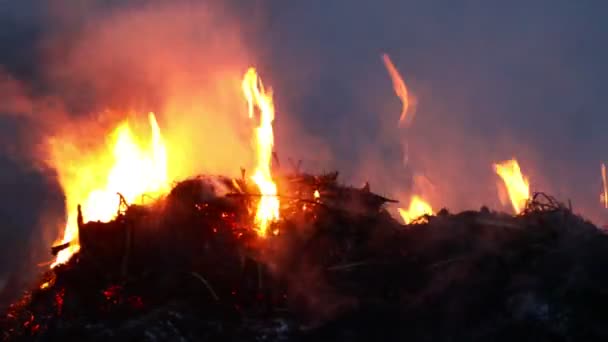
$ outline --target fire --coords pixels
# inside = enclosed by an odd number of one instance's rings
[[[405,224],[409,224],[415,220],[425,215],[433,215],[434,213],[432,207],[425,201],[421,197],[414,195],[411,199],[409,207],[407,210],[400,208],[398,208],[399,213],[401,216]]]
[[[408,122],[412,120],[411,114],[408,118],[407,114],[410,103],[408,94],[408,90],[403,79],[398,71],[392,62],[388,54],[383,54],[382,58],[386,68],[391,78],[393,83],[393,87],[396,94],[400,99],[402,103],[402,110],[400,115],[399,124],[405,123],[407,118]]]
[[[601,171],[603,188],[602,200],[604,205],[604,207],[608,209],[608,188],[606,172],[606,165],[602,163],[601,167]]]
[[[506,188],[512,206],[516,214],[519,214],[524,208],[530,196],[529,181],[521,172],[519,164],[516,159],[512,159],[499,163],[493,165],[495,171],[502,179]]]
[[[279,219],[279,200],[277,196],[277,187],[272,178],[271,172],[272,152],[274,141],[273,128],[272,124],[274,119],[274,107],[271,90],[265,91],[264,87],[254,68],[249,68],[244,77],[242,83],[242,89],[248,104],[248,109],[249,117],[253,119],[255,106],[259,109],[260,117],[260,125],[255,129],[256,147],[256,166],[252,179],[258,187],[261,195],[256,214],[255,219],[258,235],[262,237],[266,236],[268,228],[271,222]]]
[[[119,198],[117,194],[120,193],[128,203],[132,203],[140,196],[144,194],[157,195],[166,191],[168,187],[167,170],[167,154],[161,133],[154,114],[150,112],[149,119],[152,136],[151,146],[147,149],[143,148],[133,135],[129,126],[126,122],[118,126],[111,136],[113,144],[112,153],[113,159],[111,165],[96,164],[79,166],[81,172],[91,174],[83,176],[92,181],[98,176],[102,176],[105,183],[87,190],[83,190],[82,186],[89,185],[85,182],[71,183],[63,177],[62,184],[67,200],[69,214],[63,236],[62,243],[70,243],[70,247],[60,252],[51,267],[67,262],[73,254],[79,250],[78,239],[77,214],[74,210],[76,203],[81,203],[83,216],[88,220],[95,221],[108,221],[116,216]],[[67,159],[66,163],[74,162]]]
[[[317,190],[315,190],[313,195],[315,199],[319,199],[320,197],[320,192]]]

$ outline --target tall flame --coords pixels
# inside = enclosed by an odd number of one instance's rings
[[[410,104],[410,100],[408,94],[408,90],[402,77],[392,62],[388,54],[383,54],[382,57],[386,68],[392,80],[394,90],[396,94],[400,99],[402,103],[402,110],[400,115],[399,124],[410,122],[413,118],[411,114],[409,117],[407,115]]]
[[[414,195],[411,199],[409,207],[407,210],[400,208],[398,208],[399,213],[401,216],[405,224],[409,224],[416,219],[421,217],[424,215],[433,215],[434,213],[432,207],[425,201],[421,197]]]
[[[262,196],[259,202],[255,218],[258,235],[262,237],[266,236],[268,228],[271,222],[279,219],[279,200],[277,196],[277,187],[272,178],[271,172],[272,152],[274,141],[273,128],[272,124],[274,119],[274,107],[271,90],[265,91],[263,84],[254,68],[249,68],[244,77],[242,83],[242,89],[245,97],[248,103],[248,111],[250,119],[254,117],[254,110],[256,106],[259,110],[260,116],[260,125],[255,129],[256,147],[256,167],[252,179],[257,185]]]
[[[514,158],[503,162],[494,164],[493,166],[495,171],[502,179],[506,188],[512,206],[516,214],[519,214],[524,208],[530,196],[529,181],[521,172],[519,164]]]
[[[602,163],[601,167],[601,171],[603,188],[602,200],[604,205],[604,207],[608,209],[608,186],[606,173],[606,165]]]
[[[53,266],[67,262],[73,254],[79,250],[78,238],[77,215],[72,206],[76,203],[81,203],[84,218],[93,221],[109,221],[116,215],[118,204],[117,192],[121,194],[127,202],[132,203],[140,196],[144,194],[159,194],[167,190],[168,185],[167,172],[167,154],[160,130],[154,114],[150,112],[149,119],[152,136],[151,146],[146,151],[136,140],[126,122],[118,126],[112,134],[113,146],[113,163],[106,168],[101,164],[81,165],[82,172],[91,172],[91,177],[100,174],[105,174],[105,184],[97,188],[87,191],[79,187],[83,184],[74,184],[66,183],[62,184],[67,198],[68,217],[63,237],[62,243],[70,243],[70,247],[59,252]]]

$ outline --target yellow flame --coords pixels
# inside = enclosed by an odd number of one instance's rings
[[[601,171],[603,186],[603,194],[602,199],[604,203],[604,207],[608,209],[608,186],[606,172],[606,165],[602,163],[601,167]]]
[[[386,68],[391,78],[393,83],[393,87],[396,94],[400,99],[402,103],[402,110],[400,116],[399,123],[401,124],[406,122],[406,119],[411,122],[411,114],[408,119],[407,114],[410,103],[408,94],[408,90],[403,79],[398,71],[392,62],[388,54],[383,54],[382,57]]]
[[[277,187],[272,178],[271,173],[272,152],[274,141],[273,128],[272,124],[274,119],[274,107],[271,90],[265,91],[264,87],[254,68],[249,68],[244,77],[242,83],[242,89],[248,104],[248,109],[249,117],[253,119],[255,106],[259,109],[260,117],[260,125],[255,129],[256,147],[256,167],[252,178],[260,190],[261,196],[258,206],[255,218],[258,235],[262,237],[266,236],[268,228],[271,222],[279,219],[279,200],[277,196]]]
[[[519,164],[514,158],[503,162],[494,164],[493,166],[497,175],[501,177],[507,190],[508,195],[512,206],[516,214],[518,214],[524,209],[527,202],[530,197],[529,181],[521,172]]]
[[[81,166],[82,173],[93,169],[92,174],[105,174],[105,184],[88,192],[83,196],[78,196],[84,192],[77,183],[73,185],[69,183],[62,184],[67,198],[67,203],[81,203],[83,217],[90,221],[108,221],[114,218],[117,212],[119,198],[116,193],[120,193],[128,203],[132,203],[140,196],[144,194],[156,195],[164,192],[168,189],[167,168],[167,152],[154,114],[150,113],[149,118],[152,134],[152,140],[150,148],[146,150],[136,140],[126,122],[118,126],[112,134],[113,146],[113,163],[104,169],[104,164]],[[68,217],[62,242],[72,244],[68,248],[59,252],[55,261],[51,267],[67,262],[73,254],[79,250],[78,237],[77,214],[72,207],[68,207]]]
[[[320,192],[317,190],[315,190],[313,195],[315,199],[319,199],[320,197]]]
[[[432,207],[425,201],[421,197],[414,195],[411,199],[409,207],[406,211],[406,209],[398,208],[399,213],[401,216],[405,224],[409,224],[416,219],[420,218],[424,215],[433,215],[434,213]]]

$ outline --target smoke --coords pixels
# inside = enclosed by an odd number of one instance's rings
[[[148,111],[156,112],[168,149],[170,177],[181,179],[200,173],[237,174],[240,166],[252,166],[251,132],[256,123],[247,117],[245,102],[241,93],[240,80],[247,67],[255,64],[254,54],[249,53],[247,22],[242,22],[228,4],[208,4],[191,1],[165,2],[128,2],[84,1],[75,6],[70,2],[57,2],[39,7],[32,3],[2,7],[0,18],[26,17],[13,31],[14,36],[21,35],[27,43],[0,38],[4,52],[0,58],[0,95],[0,119],[7,122],[2,140],[2,155],[11,157],[2,163],[27,183],[22,189],[10,187],[10,194],[21,194],[20,210],[13,211],[15,215],[39,219],[5,226],[2,241],[17,247],[4,249],[8,255],[17,255],[15,250],[32,251],[35,257],[12,258],[20,261],[0,265],[0,278],[7,279],[4,272],[11,272],[21,280],[32,275],[36,264],[51,259],[47,249],[61,233],[63,212],[60,184],[77,175],[78,182],[97,175],[88,169],[74,170],[82,161],[107,148],[107,136],[119,122],[128,119],[139,134]],[[34,183],[43,196],[31,192],[30,182]],[[37,238],[35,246],[28,246],[29,234]],[[16,52],[24,53],[20,61],[15,57]],[[13,271],[23,265],[28,271]],[[33,18],[26,18],[33,13],[38,14]],[[37,205],[40,198],[45,205]]]
[[[326,138],[335,165],[351,183],[359,184],[369,179],[372,189],[406,201],[413,185],[412,176],[419,173],[429,179],[438,190],[431,201],[435,208],[445,206],[454,211],[486,205],[508,211],[498,200],[495,175],[491,169],[492,162],[516,157],[530,180],[533,189],[553,194],[563,201],[571,199],[575,210],[602,224],[607,218],[598,200],[601,187],[599,167],[608,139],[603,129],[607,124],[601,92],[608,70],[604,62],[608,50],[600,44],[608,35],[598,11],[599,7],[565,1],[490,3],[466,2],[453,7],[437,1],[378,2],[351,1],[328,4],[323,1],[309,1],[304,4],[273,2],[272,31],[269,40],[276,45],[270,58],[275,74],[290,75],[280,88],[284,92],[299,92],[299,99],[288,105],[289,112],[306,119],[301,128]],[[393,91],[391,82],[379,58],[387,52],[404,77],[409,90],[418,98],[417,114],[410,128],[399,130],[397,124],[401,105]],[[402,163],[402,140],[408,141],[409,171]]]
[[[0,112],[8,130],[2,137],[2,153],[11,158],[5,162],[19,175],[40,179],[39,191],[61,197],[55,174],[48,172],[47,138],[60,136],[80,154],[103,147],[106,133],[127,116],[136,124],[150,111],[155,111],[168,146],[170,177],[185,178],[197,173],[238,174],[238,167],[252,165],[251,132],[254,123],[247,118],[240,88],[241,76],[249,65],[257,66],[265,85],[274,89],[276,108],[276,146],[283,168],[289,158],[302,161],[305,169],[315,171],[341,170],[341,178],[352,184],[371,183],[371,190],[404,201],[422,185],[415,179],[425,179],[423,192],[435,208],[445,206],[454,211],[485,206],[507,210],[499,202],[492,162],[517,157],[534,190],[545,191],[563,200],[571,199],[575,210],[601,224],[607,219],[599,201],[601,182],[599,167],[608,144],[602,85],[608,77],[607,49],[599,45],[608,36],[599,7],[568,1],[511,2],[498,4],[466,2],[452,7],[436,1],[310,1],[299,3],[272,0],[252,2],[138,1],[56,1],[43,5],[27,0],[0,5],[0,19],[8,27],[1,32]],[[407,130],[397,126],[401,106],[379,57],[388,52],[417,100],[417,115]],[[33,224],[24,224],[1,233],[29,235]],[[54,217],[64,215],[52,209]]]

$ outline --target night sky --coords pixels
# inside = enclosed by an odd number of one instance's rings
[[[461,210],[485,204],[504,211],[496,195],[496,177],[491,168],[492,162],[517,157],[535,189],[548,192],[563,200],[571,199],[575,209],[599,224],[608,223],[608,218],[598,201],[601,190],[600,163],[608,160],[608,115],[605,108],[604,84],[608,78],[608,44],[607,2],[559,0],[503,1],[310,0],[306,1],[251,1],[244,5],[238,1],[220,2],[222,17],[238,23],[250,64],[257,65],[266,83],[275,88],[277,149],[280,155],[304,159],[304,167],[312,171],[339,169],[345,182],[357,185],[369,180],[373,190],[405,200],[412,172],[423,174],[437,186],[436,205]],[[36,117],[10,114],[13,94],[0,93],[0,140],[1,228],[0,276],[21,267],[37,269],[31,266],[47,258],[48,225],[56,225],[63,215],[62,191],[54,178],[53,171],[39,165],[28,152],[35,147],[41,128],[33,123]],[[83,26],[97,18],[156,6],[163,1],[83,1],[78,6],[43,5],[33,0],[0,0],[0,67],[4,83],[9,77],[23,85],[30,97],[51,95],[73,99],[80,90],[93,102],[104,96],[94,89],[72,88],[68,91],[59,90],[44,70],[48,65],[49,47],[63,44],[67,47]],[[415,119],[409,128],[396,127],[401,106],[381,61],[381,53],[388,53],[418,101]],[[404,143],[408,144],[409,165],[403,165]],[[295,129],[305,140],[292,139]],[[170,52],[172,41],[161,42]]]

